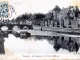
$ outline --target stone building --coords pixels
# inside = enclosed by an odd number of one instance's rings
[[[59,26],[59,22],[57,18],[58,11],[51,10],[50,13],[52,13],[52,19],[50,20],[48,20],[48,25],[51,27],[58,27]]]
[[[78,22],[75,16],[76,12],[75,14],[76,10],[76,6],[71,6],[73,7],[64,8],[57,14],[57,18],[58,18],[60,23],[60,27],[67,28],[77,28],[77,22]]]

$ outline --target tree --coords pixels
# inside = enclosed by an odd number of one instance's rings
[[[16,21],[16,22],[20,23],[21,20],[23,23],[27,20],[30,20],[32,14],[23,14],[19,16],[15,19]]]
[[[76,7],[76,11],[79,12],[79,9],[77,5]]]
[[[53,18],[53,13],[50,12],[46,14],[46,19],[52,20]]]
[[[57,13],[58,13],[62,10],[61,9],[57,4],[53,10]]]
[[[37,14],[35,14],[35,19],[41,19],[45,18],[45,14],[39,13]]]
[[[57,15],[61,10],[61,9],[57,4],[53,10],[54,11],[53,15],[54,13],[54,19],[58,20],[57,19]]]
[[[49,20],[51,24],[51,20],[53,20],[53,14],[54,13],[50,12],[46,14],[45,18],[47,22],[47,27],[49,22],[47,21]]]
[[[31,17],[31,14],[24,14],[20,17],[24,20],[28,19],[28,21]]]
[[[78,18],[79,10],[78,6],[76,6],[75,17]]]
[[[21,16],[19,16],[14,20],[18,23],[21,21]]]

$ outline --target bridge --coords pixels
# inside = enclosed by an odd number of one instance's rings
[[[33,29],[33,26],[30,24],[22,24],[18,23],[20,24],[16,23],[9,22],[5,22],[1,21],[3,22],[0,21],[0,54],[5,54],[4,47],[4,38],[7,37],[8,39],[8,34],[14,34],[16,36],[13,32],[13,28],[16,26],[21,29],[24,29],[26,27],[28,29]],[[23,32],[18,35],[20,36],[18,37],[21,37],[24,38],[22,37],[26,38],[30,36],[29,33],[25,32]],[[4,27],[4,26],[8,28],[7,31],[2,31],[2,27]],[[24,37],[24,34],[22,33],[24,33],[28,36]]]
[[[18,24],[6,23],[0,23],[0,29],[4,26],[5,26],[9,29],[7,30],[11,30],[16,26],[21,29],[23,29],[25,27],[28,29],[33,29],[33,26],[32,25],[22,24]]]

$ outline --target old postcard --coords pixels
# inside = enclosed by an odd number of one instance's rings
[[[72,60],[80,59],[80,0],[0,0],[0,60],[47,60],[45,59],[52,60],[69,60],[74,59]]]

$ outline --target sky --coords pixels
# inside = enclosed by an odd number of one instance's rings
[[[8,1],[9,5],[12,5],[14,8],[16,13],[13,13],[12,15],[12,19],[14,16],[14,18],[22,14],[27,13],[33,13],[31,14],[36,13],[47,13],[55,7],[55,5],[57,5],[61,8],[65,7],[64,8],[71,6],[70,5],[76,6],[74,5],[78,5],[80,9],[80,3],[79,5],[80,1],[80,0],[5,0],[3,1]],[[2,0],[0,0],[0,1],[1,1]]]
[[[12,4],[15,9],[16,15],[17,16],[18,16],[25,13],[47,13],[55,7],[55,5],[59,5],[61,7],[59,8],[68,7],[70,5],[71,1],[72,0],[8,0],[8,1],[11,6]]]
[[[1,1],[6,1],[10,4],[8,5],[12,5],[14,8],[16,13],[14,13],[13,12],[12,17],[8,18],[10,19],[14,18],[22,14],[27,13],[33,13],[31,14],[36,13],[47,13],[55,7],[55,5],[57,5],[61,8],[65,7],[64,8],[71,6],[70,5],[76,6],[77,5],[80,9],[80,0],[0,0]]]

